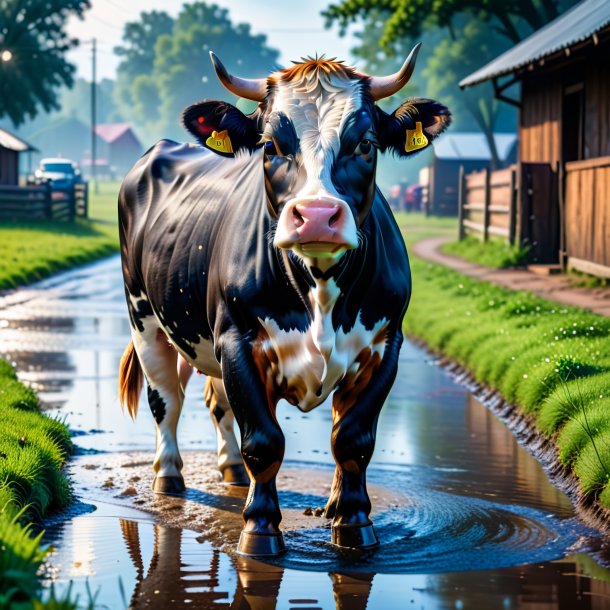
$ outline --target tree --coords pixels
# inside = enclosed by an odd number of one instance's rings
[[[217,53],[229,70],[251,78],[264,75],[274,68],[279,52],[266,46],[266,36],[252,34],[248,24],[232,24],[227,11],[213,4],[195,2],[184,6],[170,29],[164,21],[165,32],[161,32],[160,21],[157,17],[155,29],[149,28],[144,36],[134,37],[134,30],[126,27],[124,36],[125,44],[120,51],[124,58],[118,70],[117,92],[128,92],[125,99],[118,99],[122,112],[135,123],[144,140],[150,142],[161,137],[183,137],[179,122],[181,112],[185,107],[202,98],[226,99],[234,103],[236,99],[222,87],[215,75],[209,57],[210,49]]]
[[[554,19],[563,11],[578,0],[378,0],[343,0],[338,4],[331,5],[323,14],[329,22],[337,22],[344,28],[361,18],[367,18],[372,12],[383,11],[388,15],[384,33],[380,41],[381,46],[386,48],[399,38],[420,36],[422,31],[435,26],[448,29],[452,38],[456,40],[455,19],[461,14],[489,24],[493,31],[515,44],[528,34]]]
[[[489,83],[461,92],[457,85],[459,81],[559,14],[561,9],[574,4],[575,0],[456,0],[342,0],[341,4],[331,5],[323,14],[329,23],[338,22],[343,31],[352,23],[362,19],[366,20],[365,31],[372,26],[379,29],[380,17],[383,24],[379,32],[379,48],[391,56],[397,48],[403,48],[426,33],[426,39],[431,34],[435,39],[432,50],[423,53],[424,67],[422,73],[426,78],[428,95],[437,96],[450,106],[456,115],[467,113],[485,135],[492,157],[492,166],[497,167],[499,163],[493,135],[499,114],[515,116],[513,111],[498,103]],[[366,52],[366,48],[357,48],[355,53]]]
[[[155,58],[155,46],[159,36],[171,34],[174,26],[174,21],[167,13],[160,11],[152,11],[147,13],[143,12],[138,22],[130,22],[125,25],[123,35],[124,45],[114,48],[114,53],[123,58],[117,70],[117,79],[115,89],[115,100],[123,115],[138,124],[142,123],[141,116],[147,116],[149,121],[156,121],[159,117],[158,110],[160,103],[152,77]],[[142,99],[150,102],[147,108],[142,106]]]
[[[66,60],[65,55],[68,50],[78,45],[78,40],[69,38],[65,30],[67,19],[74,15],[81,17],[90,6],[90,0],[2,0],[0,4],[0,117],[8,116],[16,126],[22,123],[28,118],[33,118],[41,108],[48,112],[58,108],[58,91],[62,85],[72,87],[75,67]]]

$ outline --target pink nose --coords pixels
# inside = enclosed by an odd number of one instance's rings
[[[292,222],[299,237],[299,243],[320,242],[330,242],[334,241],[342,214],[341,206],[321,201],[312,201],[305,204],[297,204],[293,211]]]

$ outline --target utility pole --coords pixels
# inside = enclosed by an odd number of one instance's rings
[[[98,183],[96,173],[96,151],[96,124],[97,126],[96,117],[96,65],[97,61],[96,50],[96,38],[93,38],[92,43],[92,69],[91,92],[91,153],[90,158],[91,166],[91,179],[94,183],[94,190],[95,194],[99,193]]]

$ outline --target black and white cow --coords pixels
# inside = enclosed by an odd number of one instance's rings
[[[389,115],[374,103],[401,90],[413,72],[418,46],[395,75],[373,78],[334,60],[312,57],[259,81],[231,76],[213,53],[211,57],[219,79],[232,93],[259,102],[256,111],[247,116],[228,103],[207,100],[184,110],[183,124],[202,146],[161,141],[143,156],[124,180],[119,198],[122,263],[133,338],[123,357],[120,372],[120,399],[134,416],[144,376],[148,383],[148,400],[157,424],[154,492],[179,494],[184,488],[176,432],[186,383],[193,367],[207,375],[206,397],[219,440],[218,465],[227,482],[250,481],[239,552],[254,555],[274,554],[283,551],[275,478],[284,456],[285,440],[274,411],[280,398],[307,412],[332,395],[332,450],[337,466],[325,516],[332,519],[332,540],[336,545],[363,548],[378,544],[369,516],[371,508],[364,477],[374,449],[377,418],[395,377],[402,337],[401,326],[411,292],[409,263],[403,240],[387,203],[375,185],[376,155],[388,150],[401,158],[426,147],[450,122],[449,110],[435,101],[411,98]],[[241,432],[241,449],[233,434],[233,414]]]

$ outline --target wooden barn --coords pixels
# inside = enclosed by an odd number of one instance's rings
[[[0,185],[17,186],[19,183],[19,164],[20,154],[24,152],[29,152],[37,150],[33,146],[4,129],[0,128]]]
[[[498,99],[517,105],[520,109],[517,212],[517,237],[521,243],[530,245],[534,261],[545,263],[559,263],[595,275],[610,277],[610,2],[606,0],[585,0],[462,81],[459,86],[467,87],[491,80]],[[511,98],[506,91],[518,82],[521,87],[520,99]]]
[[[434,215],[458,215],[458,179],[461,166],[467,173],[490,167],[492,158],[488,143],[483,133],[457,132],[451,132],[446,134],[434,144],[432,164],[420,172],[420,183],[424,188],[423,207],[427,214]],[[516,162],[516,134],[504,134],[498,133],[493,135],[499,159],[502,166]]]

